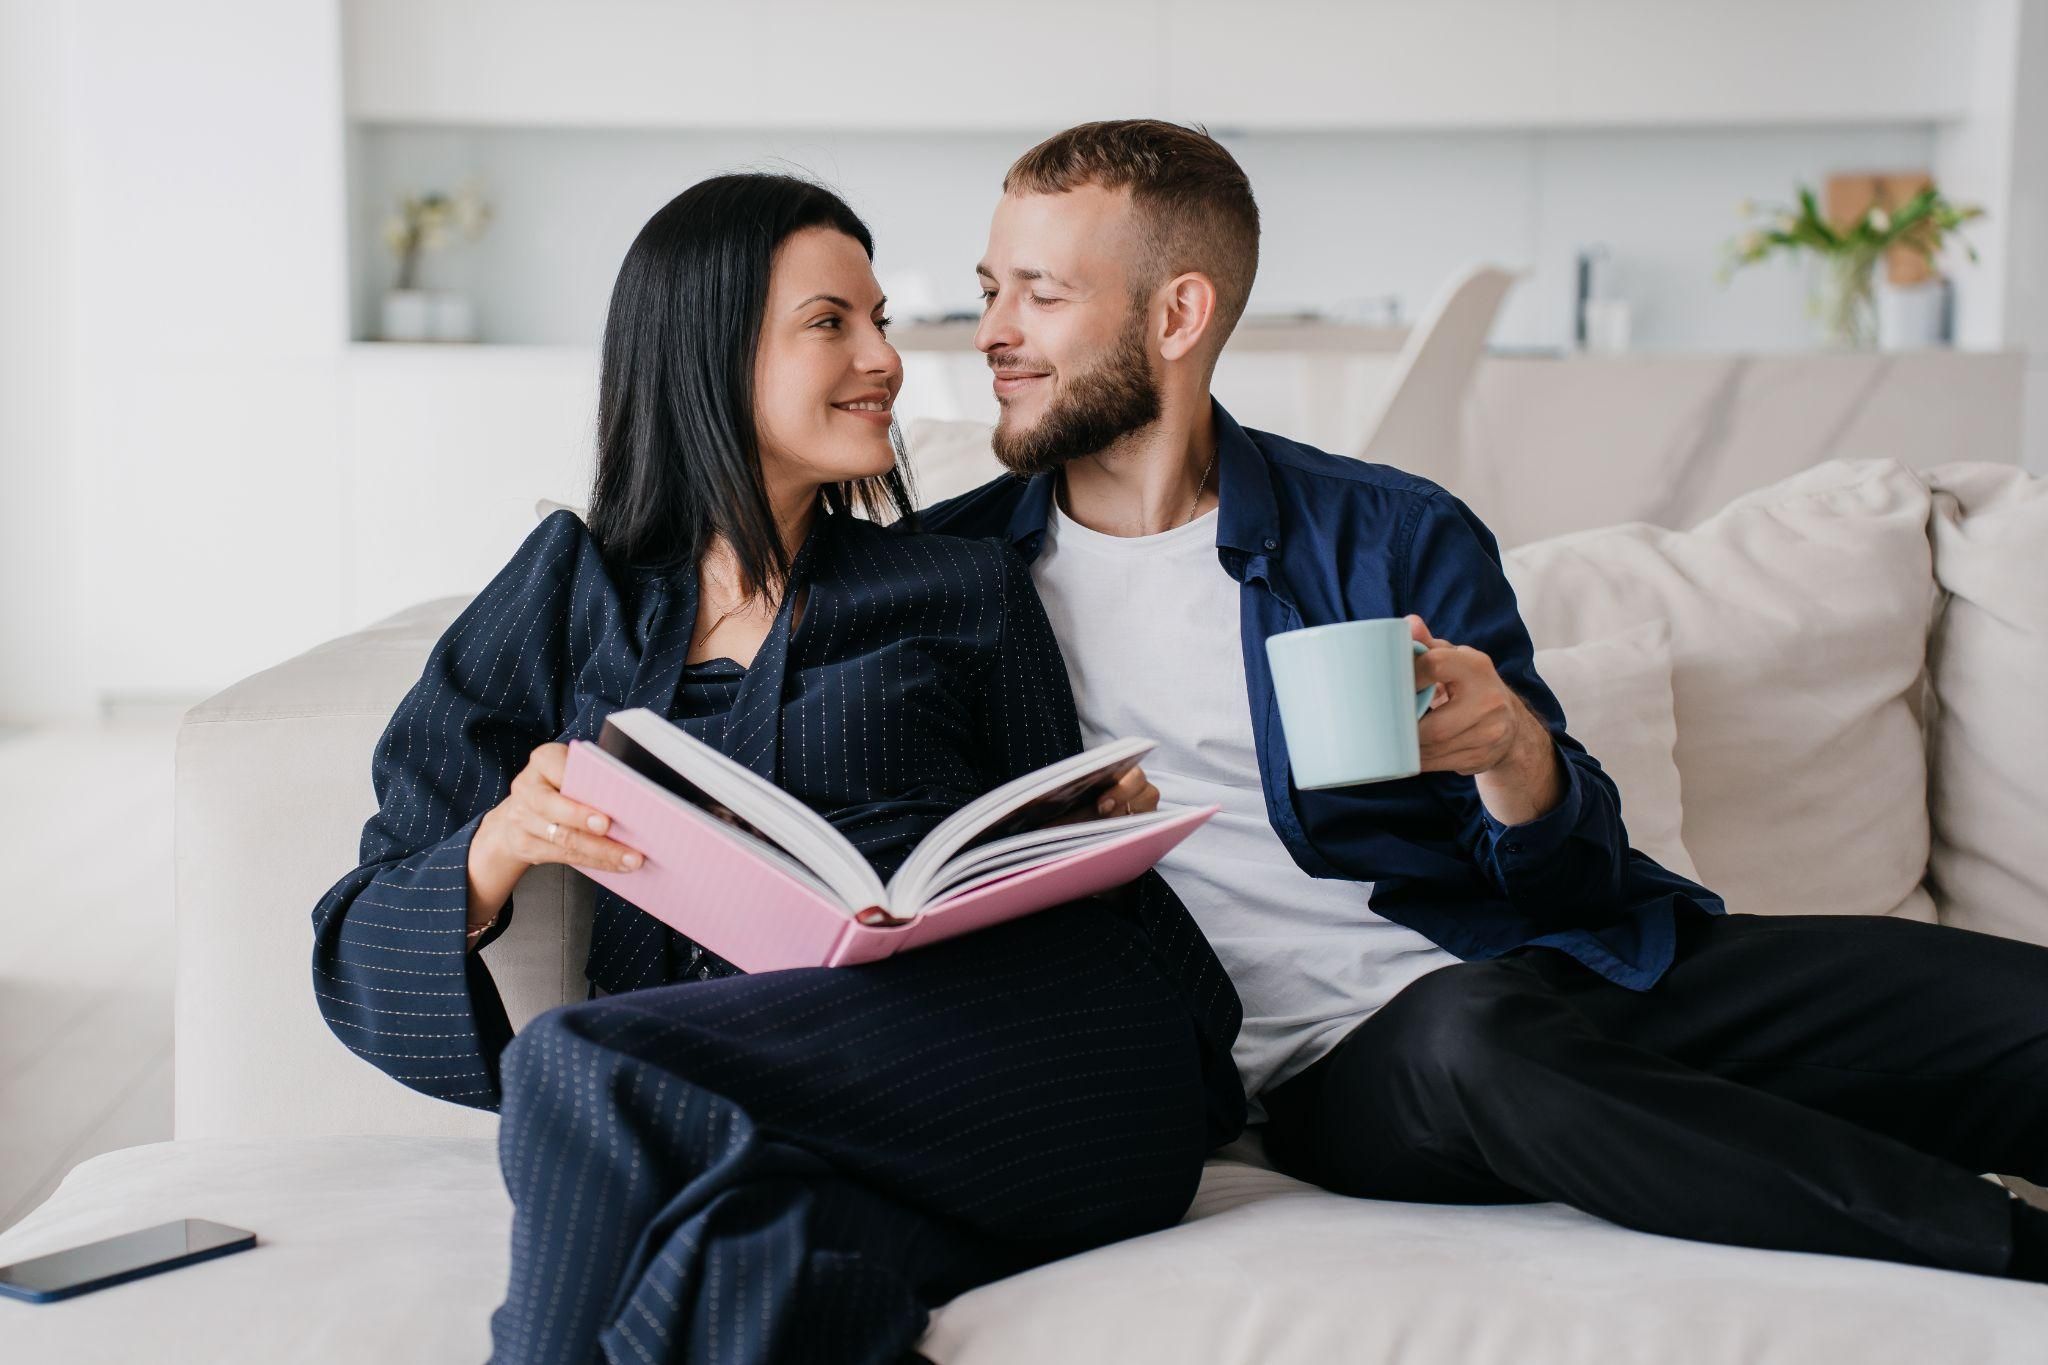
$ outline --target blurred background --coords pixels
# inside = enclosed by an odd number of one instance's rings
[[[1467,494],[1507,543],[1656,510],[1735,447],[1774,472],[1840,456],[2009,461],[2048,474],[2048,2],[2017,0],[1047,0],[1023,8],[912,0],[714,4],[690,0],[0,0],[0,780],[17,898],[0,908],[0,1227],[18,1218],[78,1159],[169,1134],[171,736],[184,709],[247,675],[429,598],[475,591],[531,529],[536,498],[582,503],[590,471],[597,344],[613,274],[640,224],[685,185],[724,169],[795,169],[829,181],[870,221],[906,364],[905,421],[986,422],[994,410],[971,338],[977,260],[1005,166],[1040,137],[1082,119],[1146,115],[1206,124],[1248,169],[1265,220],[1261,275],[1216,390],[1243,422],[1366,455],[1411,341],[1475,262],[1513,274],[1460,377],[1456,431],[1399,459]],[[1614,477],[1543,502],[1546,462],[1592,453]]]

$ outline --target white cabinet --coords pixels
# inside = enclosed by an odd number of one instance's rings
[[[937,0],[783,0],[754,4],[692,0],[585,0],[581,3],[469,3],[456,0],[346,0],[348,110],[354,119],[378,122],[706,128],[1051,129],[1082,119],[1156,113],[1164,96],[1156,47],[1163,1],[1037,0],[1025,7]]]
[[[1026,6],[947,0],[778,0],[750,5],[689,0],[345,0],[349,114],[367,122],[778,129],[1048,130],[1086,119],[1147,114],[1202,121],[1220,129],[1533,128],[1631,125],[1909,122],[1958,118],[1966,108],[1975,0],[1211,0],[1037,0]]]

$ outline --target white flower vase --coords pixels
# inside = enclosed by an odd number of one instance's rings
[[[433,340],[443,342],[472,342],[476,340],[475,311],[468,296],[453,292],[438,292],[432,295],[431,336]]]
[[[427,290],[395,289],[386,292],[382,298],[380,334],[383,340],[395,342],[417,342],[429,340],[433,332],[433,303],[431,294]]]
[[[1946,344],[1945,326],[1948,298],[1948,285],[1945,279],[1936,278],[1909,285],[1895,285],[1882,281],[1876,286],[1876,322],[1878,347],[1885,351],[1903,351],[1936,348]]]

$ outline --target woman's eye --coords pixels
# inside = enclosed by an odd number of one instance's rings
[[[1042,306],[1047,306],[1059,302],[1060,300],[1033,294],[1030,296],[1032,303]]]
[[[893,324],[893,319],[886,316],[875,318],[875,325],[878,330],[885,332]]]
[[[836,329],[840,324],[840,320],[835,316],[827,316],[816,320],[811,325],[814,327],[822,327],[829,326]]]

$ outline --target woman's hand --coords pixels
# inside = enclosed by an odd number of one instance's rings
[[[1151,812],[1157,808],[1160,800],[1160,791],[1151,784],[1142,768],[1134,766],[1098,800],[1095,810],[1098,818]]]
[[[471,843],[468,864],[470,888],[468,921],[472,929],[494,920],[527,868],[543,863],[559,863],[628,873],[644,861],[639,852],[605,836],[611,825],[608,815],[563,796],[560,790],[569,747],[559,742],[539,745],[511,784],[505,800],[485,814]]]

